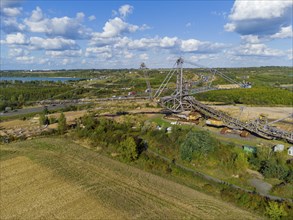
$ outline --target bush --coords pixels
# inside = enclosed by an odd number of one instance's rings
[[[64,113],[62,112],[58,120],[58,130],[59,134],[64,134],[66,132],[67,128],[66,119]]]
[[[125,140],[120,143],[119,150],[123,159],[127,161],[132,161],[138,158],[138,153],[137,146],[135,140],[131,137],[127,137],[126,140]]]
[[[270,219],[272,219],[276,220],[280,219],[285,216],[287,216],[287,212],[285,210],[283,205],[280,205],[276,202],[269,202],[268,206],[266,208],[266,215],[268,215]]]

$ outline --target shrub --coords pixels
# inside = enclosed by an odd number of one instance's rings
[[[58,130],[59,134],[64,134],[67,129],[66,119],[64,113],[62,112],[58,120]]]
[[[283,205],[280,205],[276,202],[269,202],[268,206],[266,208],[266,215],[268,215],[270,219],[272,219],[276,220],[280,219],[285,216],[287,216],[287,212],[285,210]]]

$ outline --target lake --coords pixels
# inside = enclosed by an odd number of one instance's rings
[[[60,81],[63,82],[70,81],[74,81],[81,80],[81,78],[62,77],[61,77],[0,77],[0,81],[14,81],[16,80],[24,82],[35,81],[47,81],[56,82]]]

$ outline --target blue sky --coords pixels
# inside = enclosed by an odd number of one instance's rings
[[[0,6],[1,26],[1,69],[67,69],[80,68],[84,69],[101,68],[138,68],[141,62],[145,62],[149,68],[164,67],[170,67],[179,56],[183,57],[188,67],[193,63],[197,63],[211,67],[237,67],[260,66],[292,66],[292,1],[281,0],[277,1],[269,0],[258,1],[254,0],[200,1],[81,1],[51,1],[1,0]]]

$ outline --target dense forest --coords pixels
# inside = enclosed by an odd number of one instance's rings
[[[262,87],[254,87],[256,88],[244,89],[239,89],[223,90],[211,91],[197,94],[195,97],[199,100],[203,101],[220,102],[227,104],[244,104],[249,105],[270,106],[274,106],[278,105],[291,106],[293,105],[293,93],[288,90],[278,88]]]

